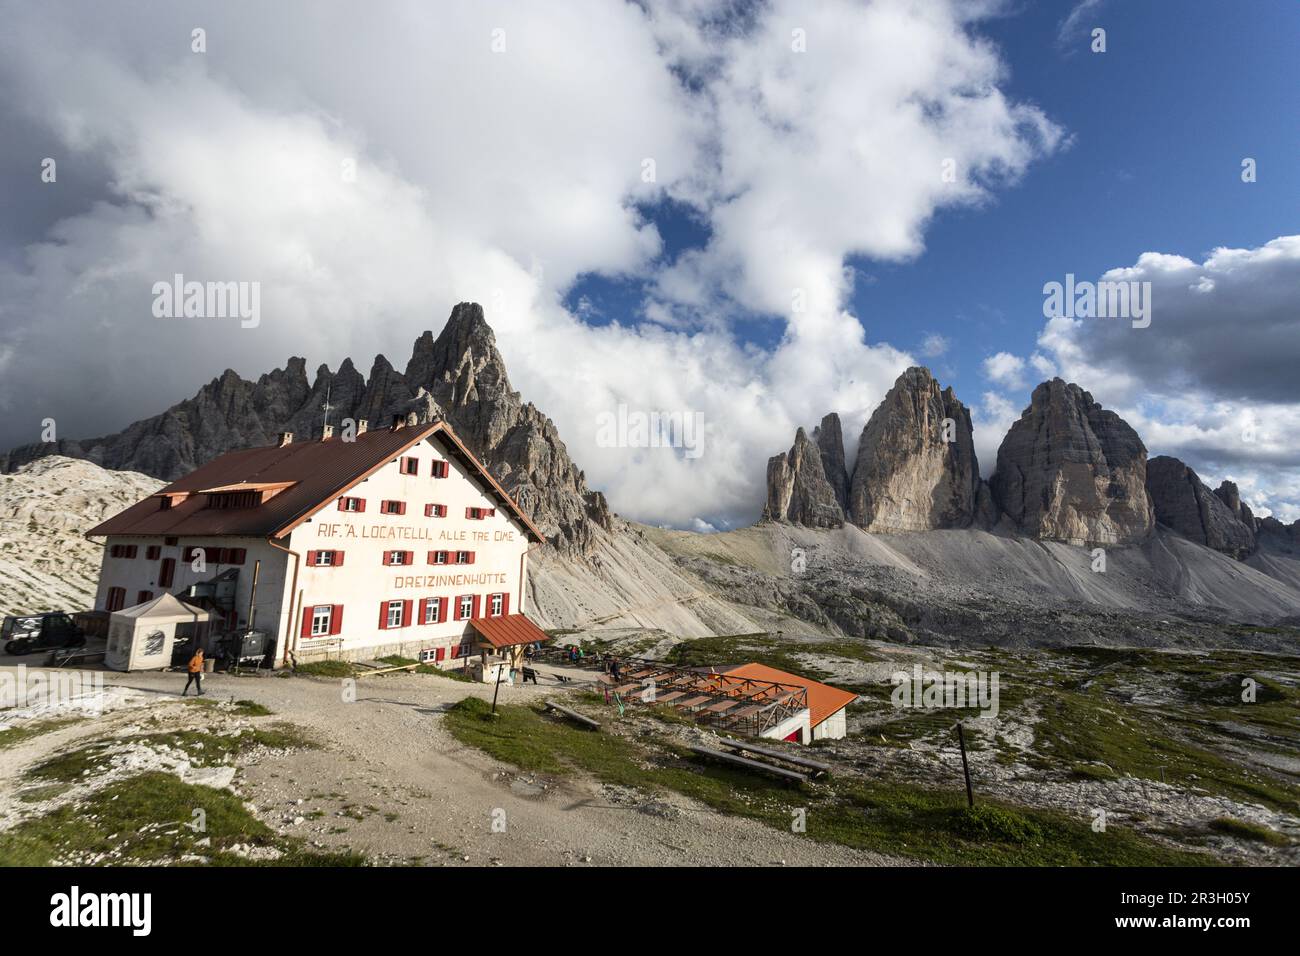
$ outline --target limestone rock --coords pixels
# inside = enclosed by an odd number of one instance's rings
[[[1055,378],[1036,387],[1030,404],[1005,437],[998,451],[997,469],[990,484],[998,505],[1023,531],[1038,538],[1060,540],[1078,544],[1122,545],[1144,540],[1154,527],[1154,515],[1146,487],[1146,449],[1135,431],[1114,412],[1102,408],[1080,387]]]
[[[1257,522],[1250,508],[1241,500],[1238,487],[1235,482],[1224,479],[1214,493],[1228,508],[1231,513],[1248,529],[1253,533],[1256,529]]]
[[[1216,492],[1212,492],[1199,478],[1196,472],[1179,460],[1168,456],[1159,456],[1147,462],[1147,486],[1154,508],[1156,520],[1192,540],[1238,558],[1243,557],[1255,548],[1253,517],[1249,526],[1237,518],[1242,506],[1234,484],[1228,483],[1237,508],[1237,514]]]
[[[819,426],[814,429],[812,437],[820,452],[822,470],[827,481],[831,486],[837,502],[842,510],[846,510],[848,501],[849,475],[847,469],[841,422],[837,413],[832,412],[824,416]]]
[[[902,373],[864,428],[849,488],[848,505],[850,521],[869,531],[914,531],[970,526],[977,514],[980,481],[969,412],[949,388],[942,391],[927,368],[913,367]]]
[[[844,523],[844,513],[833,486],[824,472],[822,449],[807,434],[803,428],[798,428],[791,451],[769,458],[767,477],[768,495],[763,517],[767,520],[787,521],[811,527],[841,527]]]
[[[396,370],[383,355],[376,356],[367,380],[347,358],[335,373],[322,364],[310,383],[301,357],[251,383],[230,369],[199,390],[196,395],[151,418],[134,423],[118,433],[100,438],[23,446],[0,458],[0,472],[9,473],[25,464],[53,454],[86,459],[110,469],[135,471],[171,482],[228,450],[275,443],[280,432],[293,431],[297,441],[319,438],[328,396],[331,423],[338,429],[346,418],[367,420],[372,428],[387,427],[393,416],[414,411],[422,423],[443,416],[562,553],[581,554],[591,548],[593,524],[609,530],[611,516],[603,495],[587,488],[584,474],[572,463],[552,421],[512,390],[493,335],[479,304],[460,303],[437,338],[427,331],[417,339],[404,374]]]

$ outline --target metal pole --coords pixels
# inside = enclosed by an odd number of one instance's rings
[[[974,803],[973,792],[964,738],[963,725],[959,722],[956,727],[958,735],[967,795],[968,799],[968,807],[974,808]]]

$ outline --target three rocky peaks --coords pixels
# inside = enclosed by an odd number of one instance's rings
[[[1146,540],[1158,522],[1197,542],[1241,559],[1253,551],[1260,530],[1285,528],[1274,519],[1255,519],[1231,481],[1212,492],[1186,464],[1167,456],[1150,459],[1137,433],[1114,412],[1102,408],[1089,393],[1058,378],[1037,385],[1030,403],[1001,442],[994,474],[987,483],[980,477],[969,412],[949,388],[943,390],[927,368],[912,367],[900,376],[863,428],[853,469],[847,469],[839,415],[826,415],[811,437],[800,427],[791,450],[768,460],[765,519],[823,528],[852,524],[871,532],[888,533],[1005,525],[1010,530],[1036,538],[1085,545],[1128,545]],[[1300,525],[1286,530],[1293,537]]]

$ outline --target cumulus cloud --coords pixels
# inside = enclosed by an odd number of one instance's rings
[[[298,353],[313,363],[385,352],[399,366],[412,339],[464,298],[483,302],[518,389],[554,417],[573,455],[619,511],[647,521],[716,528],[753,519],[761,504],[764,460],[802,424],[839,409],[852,435],[912,356],[877,339],[845,306],[853,283],[849,256],[902,261],[922,252],[925,225],[939,208],[982,203],[1060,141],[1060,130],[1038,110],[1007,98],[998,51],[971,28],[976,8],[953,3],[798,4],[781,0],[747,10],[683,0],[638,5],[576,0],[562,5],[395,2],[373,17],[333,3],[72,6],[3,4],[0,69],[6,111],[49,136],[61,161],[59,184],[22,183],[14,189],[84,189],[86,198],[3,258],[0,398],[8,443],[32,440],[47,414],[66,437],[110,431],[184,397],[228,365],[252,377]],[[261,324],[253,330],[218,321],[157,321],[149,311],[152,285],[179,272],[192,279],[261,282]],[[661,449],[599,448],[595,415],[622,403],[642,409],[694,411],[705,416],[705,453],[696,460]],[[652,289],[644,313],[593,325],[590,310],[565,310],[564,293],[585,274],[635,278]],[[707,245],[670,260],[647,209],[668,198],[689,205],[710,227]],[[785,336],[769,351],[742,344],[732,323],[757,315],[785,320]],[[28,142],[5,141],[3,169],[37,167]],[[206,29],[207,53],[190,52],[190,30]]]
[[[983,371],[986,377],[1000,385],[1016,388],[1021,387],[1025,384],[1024,378],[1025,362],[1023,358],[1007,352],[999,352],[983,360]]]
[[[930,333],[925,336],[920,349],[920,353],[923,357],[930,358],[940,357],[947,353],[951,345],[950,341],[947,337],[937,333]]]
[[[1300,316],[1295,293],[1300,287],[1300,236],[1281,236],[1253,249],[1214,249],[1201,263],[1184,256],[1147,252],[1132,265],[1109,270],[1102,279],[1151,282],[1152,325],[1136,330],[1125,320],[1051,318],[1038,337],[1039,358],[1093,393],[1095,399],[1117,410],[1138,430],[1152,454],[1169,454],[1184,459],[1208,481],[1238,480],[1247,501],[1260,513],[1274,512],[1287,521],[1300,516],[1300,497],[1293,471],[1300,466],[1300,449],[1293,437],[1300,432],[1300,395],[1295,386],[1295,370],[1300,362]]]

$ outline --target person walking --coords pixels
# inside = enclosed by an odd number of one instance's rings
[[[198,696],[202,696],[201,677],[204,661],[204,654],[202,646],[198,646],[188,663],[188,679],[181,696],[186,696],[191,684],[195,685]]]

